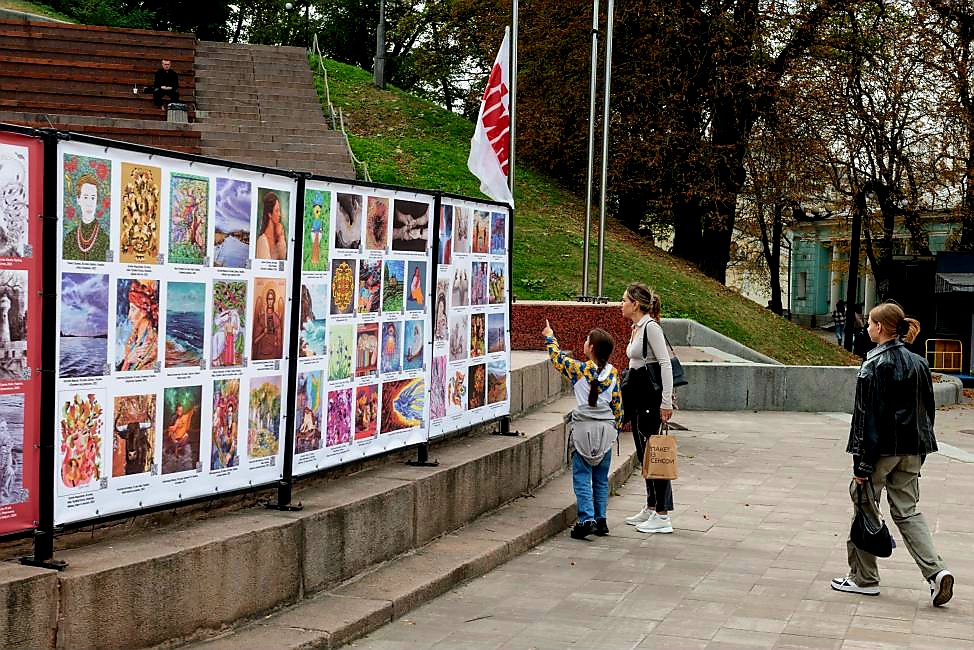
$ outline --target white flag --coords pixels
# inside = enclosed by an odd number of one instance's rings
[[[502,45],[492,68],[487,87],[484,92],[468,159],[468,169],[481,180],[480,190],[494,200],[514,205],[514,201],[508,185],[511,129],[510,98],[509,32],[506,27]]]

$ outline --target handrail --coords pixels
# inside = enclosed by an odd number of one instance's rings
[[[316,55],[319,66],[323,74],[326,103],[328,108],[333,130],[336,130],[336,111],[330,99],[330,89],[328,81],[328,74],[323,62],[323,56],[319,47],[317,34],[314,34],[311,46],[309,48],[309,54]],[[356,157],[350,145],[347,132],[345,128],[342,110],[338,109],[338,123],[354,168],[362,167],[362,177],[368,182],[372,182],[367,162]]]

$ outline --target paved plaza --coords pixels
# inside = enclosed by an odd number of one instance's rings
[[[845,451],[849,414],[745,412],[677,412],[674,420],[689,430],[676,432],[680,442],[680,478],[675,484],[674,535],[645,535],[621,522],[646,502],[642,480],[636,473],[609,503],[610,537],[570,540],[567,530],[484,576],[464,584],[350,645],[357,650],[432,648],[525,649],[570,648],[974,648],[974,455],[974,406],[957,406],[938,411],[937,431],[942,450],[928,459],[921,481],[921,506],[940,552],[958,580],[953,599],[945,608],[932,609],[926,584],[902,542],[889,559],[880,560],[882,594],[875,598],[831,591],[829,579],[846,573],[846,537],[852,513],[847,492],[852,463]]]

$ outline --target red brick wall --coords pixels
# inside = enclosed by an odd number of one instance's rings
[[[566,302],[518,301],[512,305],[511,337],[513,350],[544,350],[544,339],[541,333],[547,318],[562,348],[575,351],[577,357],[581,358],[584,340],[591,329],[602,328],[612,335],[616,343],[610,362],[618,368],[622,369],[628,366],[625,350],[631,332],[631,322],[622,317],[620,302],[596,305],[590,303]]]

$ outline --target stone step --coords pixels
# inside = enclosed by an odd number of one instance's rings
[[[274,614],[244,624],[217,638],[184,646],[188,650],[255,650],[271,647],[287,650],[302,648],[338,648],[367,634],[466,582],[480,576],[528,551],[545,540],[564,531],[576,518],[570,474],[564,473],[527,497],[519,499],[408,555],[398,557],[375,571],[361,576],[338,588],[323,592]],[[621,445],[621,454],[613,454],[609,476],[610,494],[627,481],[637,466],[631,437],[625,436]]]
[[[567,385],[541,355],[515,353],[511,370],[512,412],[524,415],[513,422],[523,436],[507,437],[487,434],[497,425],[481,428],[481,433],[432,441],[431,456],[440,462],[437,467],[410,467],[400,463],[415,453],[403,452],[364,462],[360,469],[345,467],[318,478],[298,479],[295,501],[304,504],[299,512],[281,512],[258,507],[201,516],[134,533],[127,525],[112,537],[81,535],[87,545],[64,550],[59,542],[56,558],[69,563],[64,571],[24,567],[8,562],[0,563],[0,589],[15,598],[17,615],[1,630],[0,647],[81,648],[146,647],[214,634],[229,625],[320,593],[358,599],[375,579],[366,575],[356,583],[342,584],[374,566],[399,557],[420,557],[416,550],[537,489],[565,466],[564,414],[575,398],[561,398]],[[480,535],[491,533],[495,542],[512,553],[524,549],[568,524],[570,504],[538,497],[515,505],[515,514],[527,504],[542,523],[493,529],[495,519],[468,526]],[[447,551],[446,536],[433,548],[439,555],[455,557],[463,568],[446,572],[454,582],[472,571],[486,571],[494,560],[472,562]],[[403,590],[389,611],[401,613],[423,593],[434,594],[452,583],[438,576],[432,588]],[[387,576],[415,573],[420,566],[409,560]],[[496,549],[489,554],[498,562],[506,556]],[[399,591],[404,583],[399,581],[385,586]],[[427,583],[417,574],[410,584]],[[166,603],[166,615],[160,616],[159,603]],[[376,534],[376,522],[382,522],[382,534]],[[525,404],[537,407],[527,414]],[[440,507],[445,497],[451,507]]]
[[[250,140],[256,138],[266,145],[274,143],[278,149],[294,144],[300,144],[320,146],[336,146],[344,148],[344,139],[333,132],[312,132],[302,135],[269,135],[264,129],[250,133],[234,132],[207,132],[202,138],[206,146],[213,147],[232,147],[234,143],[246,143]]]

